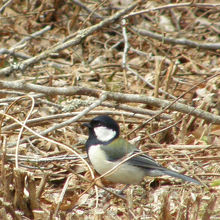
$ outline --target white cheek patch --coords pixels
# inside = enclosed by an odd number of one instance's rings
[[[115,137],[116,133],[117,132],[113,130],[105,127],[103,126],[98,126],[100,127],[95,127],[94,129],[96,136],[99,141],[106,142],[110,140]]]

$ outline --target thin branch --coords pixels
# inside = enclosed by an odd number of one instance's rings
[[[0,8],[0,14],[2,14],[7,6],[11,6],[10,5],[13,1],[14,0],[9,0],[7,1],[6,1],[4,5]]]
[[[67,113],[52,115],[42,117],[31,119],[26,122],[26,126],[27,125],[30,127],[37,124],[42,123],[46,121],[50,121],[58,119],[63,119],[69,117],[73,117],[79,114],[81,112],[70,112],[72,113]],[[89,115],[124,115],[128,117],[134,117],[147,120],[147,117],[143,115],[135,113],[124,112],[120,111],[115,111],[106,110],[102,111],[92,111],[86,114]],[[3,132],[11,130],[14,130],[21,126],[16,123],[13,123],[13,124],[3,127],[2,130]],[[154,116],[156,114],[155,112]],[[171,119],[171,117],[168,118]],[[86,120],[81,120],[84,121]]]
[[[68,41],[63,43],[59,43],[53,46],[47,50],[39,54],[34,57],[28,59],[21,62],[15,67],[10,66],[2,69],[0,71],[0,75],[2,75],[9,74],[15,70],[19,70],[24,71],[27,67],[32,65],[44,59],[45,59],[52,54],[60,51],[65,49],[66,48],[71,47],[77,45],[84,39],[91,34],[105,26],[113,23],[126,14],[134,8],[136,7],[136,5],[141,1],[137,0],[139,1],[136,1],[132,4],[109,17],[97,24],[87,28],[79,31],[76,33],[74,38],[69,40]]]
[[[17,97],[13,97],[0,99],[0,103],[7,103],[5,104],[15,101],[21,97],[19,96]],[[6,91],[5,94],[11,94],[9,93],[13,94],[20,95],[22,96],[26,94],[27,93],[17,93],[13,91]],[[32,97],[36,99],[39,98],[46,96],[43,94],[33,94]],[[4,93],[4,92],[5,91],[1,92]],[[55,102],[54,105],[56,105]],[[43,99],[42,101],[44,101]]]
[[[107,103],[105,102],[100,105],[105,106],[106,106],[106,107],[118,109],[130,112],[132,112],[134,113],[132,117],[135,117],[137,113],[138,114],[153,116],[159,113],[161,111],[156,110],[152,110],[135,107],[129,106],[130,105],[121,104]],[[162,119],[167,120],[167,119],[171,120],[172,118],[172,116],[168,114],[163,113],[163,114],[158,117],[157,119]]]
[[[136,32],[141,35],[144,36],[146,36],[160,41],[164,43],[168,43],[176,45],[182,45],[192,47],[205,49],[214,50],[220,49],[220,43],[200,43],[195,41],[189,40],[182,38],[177,39],[175,38],[168,37],[164,37],[164,35],[157,34],[150,31],[144,30],[139,30],[135,28],[129,28],[133,31]]]
[[[55,203],[57,204],[54,214],[55,217],[57,217],[58,212],[64,197],[66,191],[68,187],[70,179],[71,179],[71,175],[69,176],[68,176],[65,183],[61,193],[59,197],[57,202]]]
[[[78,153],[70,147],[64,144],[59,142],[46,137],[41,135],[41,134],[36,132],[25,125],[15,118],[7,114],[5,114],[0,112],[0,114],[2,117],[6,117],[11,119],[13,120],[29,131],[31,132],[38,137],[43,139],[51,143],[56,144],[61,147],[67,151],[68,151],[72,153],[78,157],[88,168],[93,179],[94,179],[94,174],[90,166],[86,160],[81,156],[82,155]],[[20,144],[22,142],[21,140]],[[7,147],[9,147],[8,145]]]
[[[97,18],[103,20],[104,18],[100,15],[98,13],[94,12],[81,2],[82,1],[76,0],[72,0],[72,2],[73,2],[77,5],[81,7],[82,9],[86,11],[90,14],[91,14],[91,16],[97,19]]]
[[[128,40],[128,38],[126,28],[126,21],[124,18],[122,21],[122,31],[124,42],[124,49],[122,59],[122,68],[125,70],[129,71],[140,79],[148,86],[155,89],[155,86],[146,80],[129,66],[127,63],[127,57],[128,51],[130,47]],[[160,93],[165,94],[170,97],[174,99],[176,99],[176,97],[163,90],[158,88],[158,89]]]
[[[144,79],[146,78],[143,77],[127,65],[126,69],[127,67],[127,71],[128,70],[143,81],[145,84],[146,82],[146,85],[153,89],[155,89],[155,86],[151,83]],[[176,99],[176,97],[163,90],[159,88],[159,92],[166,95],[171,98],[174,99]]]
[[[64,155],[48,157],[37,157],[31,156],[19,155],[18,160],[21,162],[26,162],[35,164],[38,163],[45,163],[57,161],[64,161],[66,160],[74,162],[78,162],[79,158],[74,155]],[[204,145],[166,145],[167,148],[177,150],[203,150],[203,151],[207,149],[216,149],[220,148],[218,146]],[[218,161],[220,160],[220,156],[196,156],[198,157],[193,157],[193,161],[208,161],[212,160],[213,161]],[[172,158],[168,158],[162,159],[157,158],[156,161],[161,162],[167,162],[176,161]],[[13,154],[6,154],[7,160],[12,161],[16,160],[15,159],[15,155]],[[147,144],[148,147],[160,148],[160,152],[162,147],[157,144]],[[179,158],[180,161],[189,161],[189,159],[187,158]],[[88,157],[85,155],[81,155],[82,159],[86,159]],[[36,169],[41,169],[40,165],[33,168]],[[0,153],[0,156],[2,156],[2,153]],[[146,151],[145,153],[150,153]]]
[[[22,52],[16,52],[13,50],[8,49],[4,48],[0,48],[0,55],[3,54],[8,54],[14,57],[18,57],[24,59],[29,59],[33,58],[33,57]],[[68,63],[64,63],[64,60],[61,65],[61,63],[51,62],[53,61],[42,60],[42,63],[50,66],[56,68],[62,68],[66,66],[70,66],[72,64]],[[7,75],[7,71],[6,73],[1,73],[0,75],[5,75],[3,74]]]
[[[95,102],[93,103],[88,107],[79,113],[79,114],[72,118],[68,120],[58,124],[56,124],[53,126],[41,132],[37,135],[33,131],[31,132],[35,134],[34,135],[30,137],[24,139],[20,141],[20,143],[24,143],[28,140],[32,140],[33,139],[37,136],[39,137],[40,136],[42,137],[53,131],[64,127],[69,125],[78,120],[85,115],[90,111],[101,104],[106,98],[107,97],[105,93],[103,93],[100,98]],[[18,121],[14,119],[16,122],[17,123],[27,128],[27,126],[22,123],[18,123]],[[10,147],[14,146],[14,144],[8,144],[8,147]],[[29,126],[28,128],[30,129]],[[0,114],[2,114],[1,112]]]
[[[31,106],[31,108],[27,115],[27,116],[24,121],[24,124],[26,124],[31,115],[33,111],[35,102],[34,103],[34,98],[31,96],[27,95],[27,97],[23,96],[25,97],[22,97],[16,101],[12,103],[9,107],[10,108],[16,103],[22,99],[27,98],[28,98],[32,101]],[[17,140],[16,147],[16,153],[15,162],[15,166],[18,170],[18,162],[19,146],[21,138],[24,128],[23,125],[20,129]]]
[[[141,14],[150,12],[160,10],[175,8],[189,7],[206,8],[212,8],[217,10],[218,7],[220,7],[220,4],[204,3],[194,3],[194,1],[192,1],[188,3],[184,3],[170,4],[166,5],[153,8],[147,9],[141,11],[135,12],[133,12],[129,14],[124,16],[123,18],[125,19],[129,17],[139,15]]]
[[[73,155],[62,155],[47,157],[42,157],[34,155],[29,156],[25,155],[18,155],[18,160],[21,162],[26,162],[35,164],[38,163],[46,163],[56,161],[60,161],[71,160],[73,162],[78,162],[79,160],[79,158],[77,156]],[[15,154],[6,154],[7,160],[14,161],[15,161]],[[83,156],[82,154],[82,158],[86,159],[87,156]],[[37,166],[36,169],[41,169],[40,166]],[[0,153],[0,156],[3,156],[3,153]]]
[[[126,21],[124,18],[122,21],[122,32],[124,40],[124,47],[122,59],[122,68],[125,69],[126,69],[127,63],[127,55],[129,48],[128,38],[126,28]]]
[[[47,25],[49,26],[47,26],[40,30],[24,38],[20,41],[14,45],[12,45],[14,46],[10,48],[10,51],[14,51],[15,50],[20,46],[24,44],[25,42],[37,37],[42,35],[46,32],[50,30],[51,30],[51,26]]]
[[[172,104],[173,103],[169,101],[143,95],[131,94],[127,94],[112,92],[104,92],[108,100],[113,100],[122,103],[130,102],[137,103],[142,103],[157,107],[164,108],[168,106],[170,110],[178,111],[186,114],[190,114],[196,117],[201,118],[208,122],[215,124],[220,124],[220,116],[215,115],[211,113],[177,102]],[[23,81],[8,82],[4,81],[0,81],[0,89],[11,89],[30,92],[44,93],[46,95],[65,95],[69,96],[76,95],[84,95],[88,96],[99,97],[102,92],[101,90],[91,89],[82,87],[74,86],[64,87],[66,88],[60,87],[53,87],[43,86],[27,83]],[[213,76],[199,83],[199,84],[219,75],[219,73]],[[196,84],[195,86],[192,88],[196,88]]]
[[[65,95],[69,96],[76,95],[87,95],[95,97],[97,97],[97,99],[102,91],[100,90],[92,89],[81,87],[74,86],[58,87],[51,87],[38,85],[29,83],[25,83],[25,81],[10,81],[12,82],[6,81],[0,81],[0,89],[12,89],[22,91],[30,92],[30,91],[34,92],[41,93],[51,96],[52,95]]]
[[[20,220],[21,218],[21,216],[19,214],[18,215],[14,209],[13,205],[10,203],[3,200],[3,198],[0,198],[0,206],[5,208],[6,211],[11,214],[12,218],[16,220]]]

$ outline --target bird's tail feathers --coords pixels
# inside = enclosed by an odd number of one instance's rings
[[[191,182],[196,184],[201,185],[201,183],[197,180],[188,176],[184,175],[174,171],[168,169],[164,169],[161,171],[165,174],[163,175],[167,175],[181,179],[185,181]]]

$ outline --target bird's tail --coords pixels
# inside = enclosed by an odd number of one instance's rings
[[[185,181],[191,182],[196,184],[201,185],[201,183],[197,180],[188,176],[184,175],[174,171],[167,169],[162,169],[164,170],[160,170],[162,171],[164,175],[167,175],[181,179]]]

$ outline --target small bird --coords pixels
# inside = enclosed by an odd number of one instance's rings
[[[106,115],[93,118],[89,123],[83,123],[84,126],[88,127],[89,131],[89,136],[87,141],[85,145],[89,159],[95,170],[101,175],[105,173],[114,167],[121,162],[127,157],[139,153],[139,154],[129,159],[121,164],[113,171],[109,174],[103,177],[108,180],[115,183],[130,184],[138,184],[142,181],[145,176],[151,176],[153,177],[158,176],[167,175],[200,185],[200,182],[190,177],[168,169],[164,167],[157,163],[154,159],[143,153],[132,144],[122,138],[119,137],[120,129],[118,123],[113,119]]]

